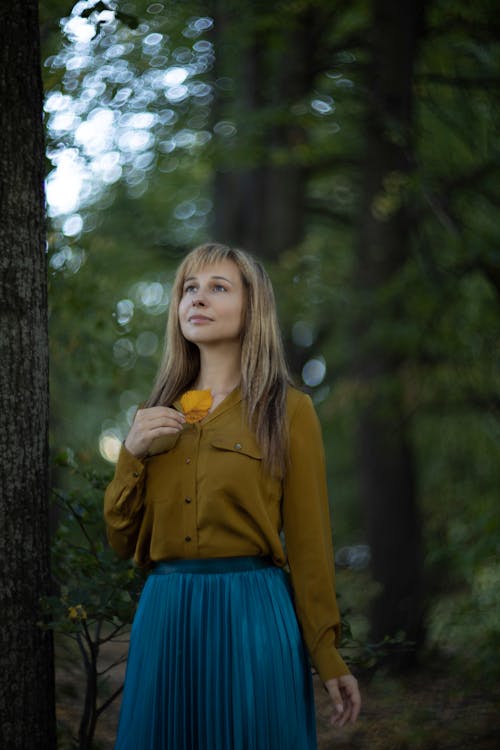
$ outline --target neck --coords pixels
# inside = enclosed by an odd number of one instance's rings
[[[200,348],[200,369],[195,385],[196,389],[211,391],[213,396],[229,394],[241,381],[241,348],[239,343],[235,345],[225,345],[220,347]]]

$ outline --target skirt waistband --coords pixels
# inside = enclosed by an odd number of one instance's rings
[[[240,572],[258,570],[275,566],[270,557],[248,556],[241,556],[239,557],[205,558],[195,559],[178,559],[162,561],[157,562],[151,572],[152,574],[161,575],[172,573],[217,573]]]

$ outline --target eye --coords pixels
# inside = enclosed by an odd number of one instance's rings
[[[224,285],[220,284],[214,284],[213,290],[218,292],[221,291],[226,292],[227,290],[227,289]]]
[[[184,295],[193,291],[197,288],[195,284],[186,284],[184,288]]]

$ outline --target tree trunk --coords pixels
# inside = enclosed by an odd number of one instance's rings
[[[265,4],[250,2],[229,3],[214,1],[215,28],[214,39],[216,58],[215,74],[217,95],[213,113],[214,125],[221,121],[231,121],[237,128],[233,138],[220,138],[220,144],[216,152],[214,190],[215,212],[214,236],[219,241],[240,245],[264,259],[275,259],[284,251],[298,244],[304,236],[306,170],[294,154],[294,149],[305,141],[306,133],[294,123],[289,109],[310,91],[314,71],[318,29],[321,25],[322,7],[294,11],[283,8],[280,14]],[[226,103],[223,82],[230,80],[233,87]]]
[[[0,563],[2,574],[0,589],[1,634],[0,639],[0,746],[9,750],[49,750],[56,747],[52,634],[40,628],[39,598],[49,592],[48,481],[48,349],[43,181],[44,157],[38,18],[37,0],[26,0],[22,3],[4,3],[0,11],[0,62],[1,130],[0,219],[2,227],[0,242],[0,416]]]
[[[361,178],[363,196],[357,243],[355,283],[360,302],[354,329],[355,352],[353,356],[357,375],[364,384],[364,400],[358,427],[360,486],[372,559],[373,576],[382,587],[374,602],[371,622],[372,638],[377,641],[402,631],[415,645],[411,652],[390,659],[396,666],[404,666],[411,662],[423,639],[422,546],[413,453],[399,375],[405,353],[396,349],[392,326],[401,322],[404,301],[397,293],[387,294],[388,288],[411,254],[410,208],[406,199],[408,182],[414,166],[413,121],[413,75],[419,39],[423,31],[424,3],[413,0],[372,0],[373,20],[370,41],[371,53],[368,68],[365,133],[366,150]]]

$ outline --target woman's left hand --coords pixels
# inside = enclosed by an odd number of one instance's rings
[[[354,723],[358,716],[361,706],[361,698],[357,680],[353,675],[349,674],[325,681],[325,686],[333,703],[334,711],[331,717],[330,722],[333,726],[342,727],[348,722]]]

